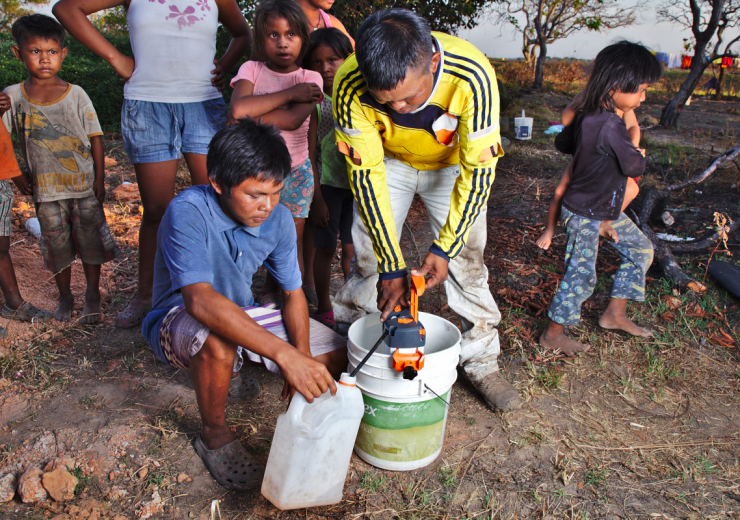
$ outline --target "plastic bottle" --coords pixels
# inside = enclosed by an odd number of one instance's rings
[[[41,233],[40,224],[37,218],[34,217],[27,220],[25,224],[25,228],[31,235],[37,239],[41,239]]]
[[[354,444],[364,412],[364,404],[361,392],[355,385],[355,378],[343,373],[337,386],[337,392],[334,397],[328,391],[309,404],[302,395],[296,393],[286,413],[278,418],[261,489],[262,494],[279,509],[283,510],[328,505],[340,502]]]

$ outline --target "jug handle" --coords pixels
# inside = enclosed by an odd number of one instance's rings
[[[303,395],[299,393],[296,393],[288,409],[288,413],[293,424],[303,424],[303,420],[302,417],[303,411],[308,404],[308,403]]]
[[[305,423],[303,420],[302,415],[304,410],[308,404],[304,397],[300,394],[297,393],[294,397],[288,410],[289,415],[292,423],[304,427]],[[324,436],[326,430],[333,422],[338,413],[336,410],[335,412],[324,418],[320,423],[315,426],[313,434],[308,438],[320,438]],[[338,394],[337,396],[330,396],[333,398],[338,398]]]

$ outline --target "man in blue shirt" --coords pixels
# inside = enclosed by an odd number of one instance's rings
[[[244,489],[261,482],[262,468],[244,450],[224,419],[227,396],[246,397],[238,372],[242,365],[242,350],[246,351],[250,361],[264,363],[271,371],[281,373],[286,380],[281,400],[298,391],[310,402],[328,390],[336,392],[334,380],[347,366],[346,343],[338,334],[309,318],[298,265],[295,228],[290,212],[278,202],[284,180],[290,171],[290,156],[283,140],[275,127],[245,120],[217,132],[210,145],[207,160],[210,186],[193,186],[179,194],[168,207],[159,228],[154,276],[153,307],[143,322],[142,331],[157,357],[174,367],[190,370],[203,427],[193,446],[216,481],[230,489]],[[283,290],[283,311],[254,306],[251,288],[253,274],[263,264]]]

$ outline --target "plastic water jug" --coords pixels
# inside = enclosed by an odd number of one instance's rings
[[[340,379],[335,397],[328,391],[309,404],[302,395],[296,393],[286,413],[278,418],[261,489],[262,494],[279,509],[283,510],[328,505],[340,502],[354,444],[364,412],[364,404],[361,392],[355,385],[355,378],[343,373]]]
[[[524,109],[522,112],[522,116],[514,119],[515,139],[520,140],[530,140],[532,137],[533,122],[533,118],[526,117]]]

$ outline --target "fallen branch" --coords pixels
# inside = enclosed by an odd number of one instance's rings
[[[671,250],[675,253],[688,253],[701,252],[715,246],[720,240],[720,233],[715,233],[715,234],[700,241],[678,243],[675,245],[671,245]],[[726,232],[728,235],[740,228],[740,219],[735,218],[731,225],[726,226]]]
[[[638,218],[638,226],[654,246],[654,261],[658,263],[666,277],[683,289],[687,289],[699,293],[706,291],[706,286],[685,273],[675,258],[674,253],[697,252],[708,249],[716,244],[720,238],[719,233],[701,241],[693,243],[670,244],[658,238],[652,228],[650,218],[655,208],[669,197],[671,192],[704,182],[708,178],[721,166],[726,163],[735,160],[740,154],[740,147],[733,147],[715,159],[709,167],[700,174],[686,181],[671,185],[659,190],[652,189],[648,191],[643,200],[641,209]],[[729,227],[728,233],[738,229],[738,219]]]

